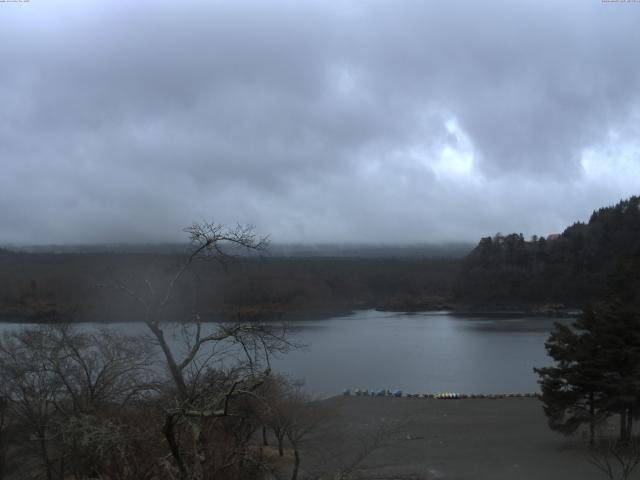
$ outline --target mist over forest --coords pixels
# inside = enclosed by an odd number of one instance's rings
[[[323,316],[360,308],[403,311],[430,310],[490,310],[495,309],[544,311],[580,308],[589,301],[604,296],[611,275],[634,268],[640,249],[640,220],[639,197],[632,197],[615,205],[595,210],[587,223],[576,222],[557,235],[526,238],[521,234],[499,234],[481,239],[475,248],[462,244],[400,246],[342,245],[273,245],[263,252],[237,256],[229,269],[214,263],[203,264],[178,290],[175,303],[165,319],[184,319],[186,311],[198,311],[207,318],[261,319],[291,317],[308,314]],[[0,311],[4,319],[37,319],[45,321],[131,321],[141,314],[129,299],[118,297],[106,286],[121,281],[140,282],[143,278],[168,283],[174,268],[184,256],[185,244],[125,246],[48,247],[0,251],[2,294],[0,298]],[[228,252],[235,256],[243,251],[233,249]]]
[[[334,243],[317,244],[281,243],[270,242],[268,251],[263,254],[273,257],[408,257],[459,258],[470,252],[474,247],[473,243],[455,242],[403,244],[386,244],[348,243],[344,244]],[[134,243],[132,244],[93,244],[77,245],[73,244],[53,245],[5,245],[6,249],[18,252],[35,253],[132,253],[181,254],[188,250],[188,243],[176,243],[156,244]],[[241,256],[251,256],[257,253],[238,249],[237,254]]]

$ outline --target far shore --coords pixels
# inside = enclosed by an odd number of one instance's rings
[[[375,310],[380,312],[413,314],[441,312],[458,316],[475,317],[518,318],[523,317],[576,318],[582,311],[577,308],[566,308],[551,310],[547,310],[538,306],[529,307],[515,306],[503,307],[489,306],[473,306],[453,305],[403,309],[399,308],[388,308],[373,306],[358,305],[357,307],[343,307],[311,310],[307,311],[273,312],[254,312],[240,315],[217,313],[202,316],[204,322],[212,323],[226,321],[253,321],[282,322],[303,320],[320,321],[336,317],[348,316],[363,310]],[[41,324],[72,323],[118,323],[135,322],[138,320],[99,320],[84,318],[75,318],[62,316],[55,314],[28,314],[13,313],[9,314],[0,314],[0,323]]]

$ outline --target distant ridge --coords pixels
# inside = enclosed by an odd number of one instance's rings
[[[113,244],[58,244],[36,245],[8,245],[3,248],[16,252],[35,253],[70,254],[75,253],[81,254],[110,253],[160,254],[180,254],[185,252],[190,246],[186,243],[135,244],[119,243]]]
[[[395,245],[349,244],[272,244],[269,249],[271,256],[292,257],[413,257],[436,258],[461,258],[468,254],[473,248],[473,244],[461,242],[449,242],[451,243]]]
[[[456,242],[452,243],[396,245],[346,244],[301,244],[271,243],[265,255],[273,257],[411,257],[434,258],[461,258],[468,254],[474,247],[472,243]],[[184,253],[190,246],[186,243],[164,243],[160,244],[106,244],[14,246],[8,246],[10,251],[30,253],[81,254],[109,253],[170,255]]]

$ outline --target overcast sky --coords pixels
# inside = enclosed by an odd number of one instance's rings
[[[294,1],[32,0],[27,3],[0,3],[0,243],[153,242],[183,240],[182,228],[194,222],[250,223],[277,242],[354,242],[391,243],[469,240],[496,233],[550,234],[589,216],[592,210],[640,192],[640,3],[603,3],[599,0]]]

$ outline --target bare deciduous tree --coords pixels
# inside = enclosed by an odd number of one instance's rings
[[[56,374],[71,401],[69,405],[58,405],[70,412],[87,414],[94,412],[104,405],[115,405],[124,406],[136,395],[155,389],[155,382],[152,377],[152,372],[149,368],[154,359],[154,353],[148,344],[139,337],[120,335],[104,327],[98,331],[80,332],[68,325],[55,325],[44,329],[41,333],[47,343],[48,359],[46,366]]]
[[[303,383],[298,381],[290,382],[282,376],[273,376],[256,392],[259,399],[260,417],[262,424],[273,433],[276,439],[279,457],[284,457],[284,440],[288,440],[293,450],[294,460],[292,479],[296,480],[300,466],[301,444],[325,417],[325,412],[318,400],[314,398],[303,390]],[[263,445],[266,441],[264,431],[263,433]]]
[[[271,431],[275,437],[278,449],[278,453],[280,457],[284,457],[284,442],[291,418],[285,398],[289,387],[285,379],[279,376],[271,376],[260,388],[258,393],[260,400],[260,410],[261,420],[265,428]],[[266,435],[263,431],[263,443],[266,443]]]
[[[115,288],[131,297],[142,307],[144,323],[150,333],[144,339],[118,335],[110,328],[81,330],[68,325],[55,325],[21,329],[5,335],[0,341],[0,477],[4,469],[6,426],[17,429],[10,446],[21,462],[11,466],[13,478],[44,478],[51,480],[74,478],[107,478],[115,480],[165,479],[198,480],[206,478],[240,479],[265,477],[269,464],[252,442],[263,421],[259,413],[264,401],[260,393],[271,377],[270,356],[293,348],[285,329],[254,322],[228,322],[206,323],[194,312],[189,322],[162,322],[178,285],[199,260],[213,259],[226,265],[241,248],[254,252],[264,249],[265,239],[257,239],[250,227],[227,228],[213,224],[197,224],[187,229],[192,243],[190,252],[163,285],[146,277],[136,284],[117,284]],[[305,433],[302,422],[289,424],[286,434],[295,449]],[[302,412],[304,407],[291,396],[287,399]]]
[[[7,433],[9,420],[9,402],[6,387],[3,382],[0,386],[0,480],[3,480],[6,466],[8,447],[8,437]]]
[[[637,439],[632,439],[628,442],[622,442],[614,440],[604,440],[590,446],[588,460],[610,480],[630,480],[632,474],[640,463],[640,441]]]
[[[204,325],[198,314],[194,314],[190,324],[182,327],[182,353],[172,348],[167,337],[167,326],[161,322],[162,314],[173,298],[177,285],[197,261],[211,259],[226,265],[240,249],[259,253],[266,247],[267,239],[256,237],[251,226],[230,228],[211,223],[193,224],[185,230],[190,236],[191,250],[175,273],[161,289],[145,278],[143,292],[120,284],[116,287],[136,300],[144,312],[143,319],[161,352],[170,377],[170,389],[166,392],[167,402],[162,430],[172,457],[176,475],[181,479],[198,480],[203,479],[207,471],[215,468],[207,444],[205,428],[209,428],[214,419],[239,415],[232,408],[232,401],[254,392],[270,374],[269,357],[276,352],[283,352],[291,347],[284,330],[257,323],[222,323]],[[212,383],[203,382],[204,377],[213,370],[225,370],[223,382]],[[184,441],[184,429],[190,432],[191,442]],[[225,360],[230,367],[223,366]]]
[[[295,383],[289,390],[283,400],[288,410],[290,419],[287,423],[286,431],[286,435],[292,447],[294,455],[294,463],[291,476],[291,480],[297,480],[299,472],[301,460],[301,447],[303,443],[307,438],[326,418],[326,413],[319,400],[314,398],[310,395],[302,390],[302,383]]]
[[[115,409],[120,413],[137,395],[152,386],[146,381],[151,354],[145,343],[137,339],[105,331],[99,334],[83,332],[66,325],[52,325],[6,333],[0,342],[0,376],[4,390],[5,410],[10,412],[14,430],[20,428],[21,434],[13,435],[12,446],[31,453],[40,459],[41,469],[47,479],[64,478],[68,470],[78,475],[91,472],[79,471],[74,461],[85,455],[89,448],[83,449],[81,435],[75,436],[73,426],[81,421],[97,425],[107,409]],[[20,465],[23,477],[28,475],[29,461]]]
[[[27,441],[24,446],[34,456],[39,459],[47,480],[62,478],[62,458],[58,451],[52,451],[51,439],[57,435],[55,416],[56,406],[59,402],[62,385],[58,376],[47,367],[49,361],[47,343],[41,331],[28,329],[17,332],[6,333],[0,342],[0,375],[7,392],[7,398],[11,405],[12,413],[22,425],[26,426]]]

